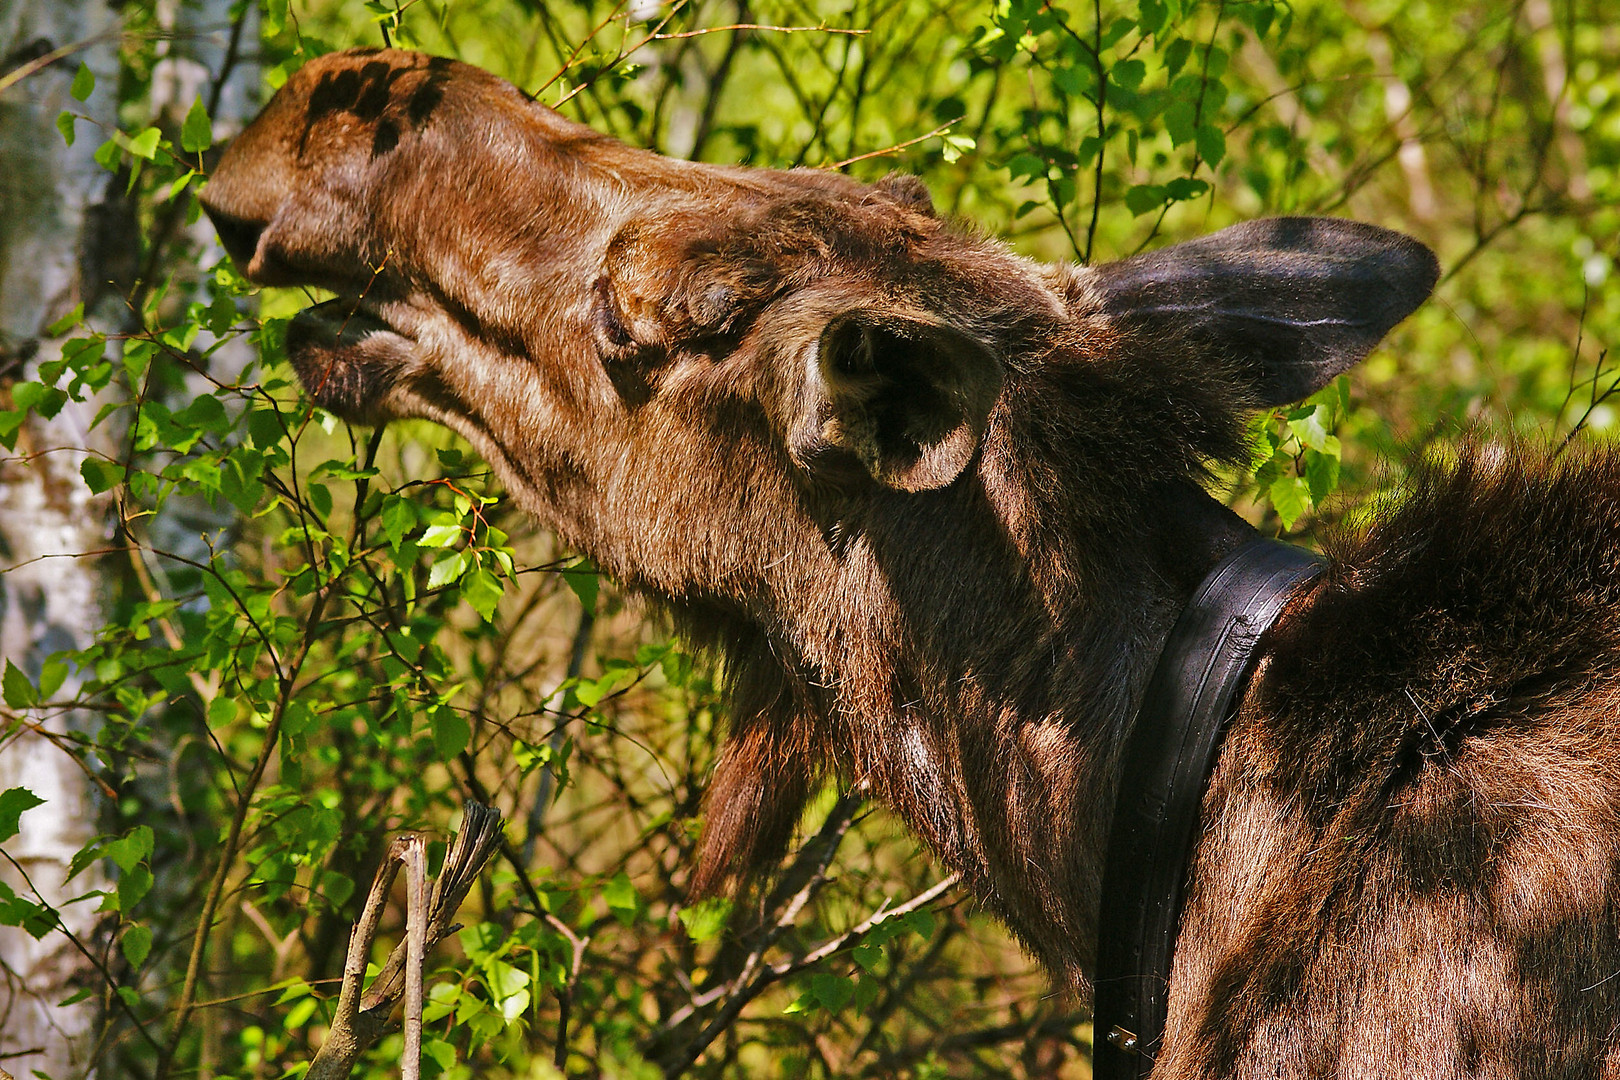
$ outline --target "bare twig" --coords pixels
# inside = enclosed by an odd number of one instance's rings
[[[953,873],[907,901],[894,907],[880,910],[847,931],[828,940],[800,957],[772,965],[767,969],[774,980],[799,972],[839,952],[852,948],[879,926],[890,919],[908,914],[925,906],[961,882],[961,873]]]
[[[719,32],[748,30],[769,31],[788,33],[815,32],[856,36],[870,34],[870,29],[835,28],[823,24],[815,26],[786,26],[750,23],[738,23],[729,25],[703,28],[689,31],[670,33],[654,33],[647,40],[652,41],[675,40],[693,38]]]
[[[407,928],[407,955],[405,975],[404,1014],[404,1044],[402,1066],[402,1080],[420,1080],[421,1037],[423,1017],[423,967],[425,962],[427,909],[425,844],[420,836],[411,837],[402,859],[408,875]]]
[[[419,1023],[421,1008],[421,969],[426,953],[451,930],[453,916],[482,868],[501,841],[502,816],[498,810],[468,802],[462,828],[453,841],[422,918],[408,924],[407,940],[396,947],[369,989],[361,991],[368,958],[389,893],[402,861],[414,876],[410,863],[414,843],[420,851],[421,837],[411,836],[396,838],[378,872],[352,935],[339,1000],[329,1033],[306,1075],[306,1080],[346,1080],[357,1058],[388,1030],[394,1008],[405,998],[408,1015],[412,1010],[414,980],[414,1011]],[[410,1059],[410,1021],[407,1015],[407,1063]]]
[[[842,169],[856,162],[876,157],[885,156],[942,134],[961,120],[959,116],[944,123],[926,133],[893,145],[854,156],[822,167],[834,170]]]
[[[4,92],[16,84],[60,60],[75,53],[121,36],[119,32],[109,32],[79,41],[69,43],[51,50],[35,58],[0,77],[0,94]]]
[[[884,922],[928,904],[961,880],[955,873],[902,904],[873,914],[846,932],[828,940],[803,955],[773,964],[764,963],[764,955],[794,924],[807,903],[827,880],[826,874],[843,836],[852,824],[864,798],[859,790],[842,795],[815,838],[808,844],[788,875],[775,891],[766,910],[776,909],[776,916],[754,936],[736,976],[704,992],[670,1016],[663,1026],[666,1032],[684,1023],[700,1008],[719,1003],[721,1007],[693,1040],[666,1056],[662,1065],[666,1077],[678,1077],[694,1064],[708,1045],[733,1024],[743,1008],[769,986],[844,949],[852,948]]]

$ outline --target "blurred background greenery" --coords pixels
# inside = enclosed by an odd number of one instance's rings
[[[279,350],[286,319],[312,292],[252,292],[223,259],[193,201],[220,146],[307,57],[358,44],[416,47],[491,68],[566,114],[636,144],[705,161],[840,169],[868,181],[898,169],[923,176],[939,206],[1039,259],[1104,261],[1271,213],[1348,215],[1412,233],[1436,249],[1446,270],[1434,298],[1361,367],[1309,402],[1256,421],[1254,469],[1232,479],[1231,499],[1266,531],[1307,541],[1364,515],[1412,459],[1480,429],[1548,442],[1602,436],[1616,421],[1609,347],[1620,328],[1620,28],[1601,0],[1097,0],[1064,4],[1011,0],[678,0],[134,0],[80,38],[45,36],[48,5],[15,0],[0,91],[0,148],[72,137],[103,172],[90,196],[101,246],[80,247],[74,287],[23,305],[14,266],[0,346],[6,484],[19,491],[71,449],[70,479],[93,493],[99,632],[72,643],[8,651],[0,754],[40,747],[101,808],[62,888],[0,875],[0,922],[44,943],[73,935],[53,1009],[85,1015],[69,1064],[31,1064],[49,1075],[260,1077],[299,1075],[325,1034],[349,930],[389,835],[403,829],[453,830],[469,798],[502,808],[509,842],[461,913],[466,928],[432,958],[426,1074],[454,1077],[1089,1076],[1089,1024],[983,913],[941,871],[881,809],[831,789],[819,800],[779,885],[735,903],[686,899],[704,781],[725,723],[712,658],[689,656],[656,619],[508,506],[486,468],[444,431],[419,425],[353,431],[301,401]],[[0,840],[15,846],[53,809],[36,771],[0,785]],[[87,406],[99,425],[68,449],[42,426]],[[32,221],[13,178],[4,225],[13,263]],[[362,1061],[361,1075],[394,1075],[401,1042],[390,1036]],[[24,1074],[30,1046],[0,1042],[0,1066]],[[0,958],[18,976],[14,931]]]

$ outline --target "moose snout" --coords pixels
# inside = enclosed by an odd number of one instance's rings
[[[224,248],[237,267],[245,271],[255,254],[267,223],[234,215],[217,206],[205,195],[202,200],[203,208],[208,215]]]

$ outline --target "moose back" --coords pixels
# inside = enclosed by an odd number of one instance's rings
[[[831,172],[730,168],[661,159],[567,121],[494,76],[452,61],[390,50],[326,55],[300,69],[225,154],[203,197],[225,246],[254,281],[334,290],[290,325],[287,353],[315,402],[362,424],[424,416],[464,434],[531,514],[725,656],[733,723],[710,789],[696,889],[721,889],[778,855],[823,775],[857,778],[901,816],[1060,980],[1086,991],[1093,966],[1103,863],[1125,741],[1167,634],[1203,577],[1253,532],[1207,493],[1213,469],[1245,460],[1244,421],[1255,410],[1302,398],[1357,362],[1432,289],[1438,267],[1423,245],[1380,228],[1329,218],[1261,220],[1106,266],[1040,265],[935,216],[926,189],[906,176],[868,186]],[[1620,468],[1607,450],[1553,461],[1489,448],[1422,471],[1403,500],[1365,532],[1337,540],[1327,571],[1295,598],[1266,638],[1205,796],[1154,1076],[1616,1076],[1620,1017]]]

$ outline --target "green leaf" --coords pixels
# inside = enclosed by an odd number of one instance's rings
[[[1165,186],[1166,197],[1171,201],[1182,201],[1199,197],[1209,191],[1209,185],[1204,181],[1189,177],[1178,177],[1168,182]]]
[[[318,892],[332,908],[341,908],[355,892],[355,882],[350,876],[334,871],[323,871],[319,879]]]
[[[232,424],[222,402],[212,394],[204,394],[197,397],[183,409],[173,415],[172,419],[179,424],[198,428],[216,434],[225,434]]]
[[[58,115],[56,122],[56,127],[63,139],[65,144],[70,147],[74,144],[76,137],[75,123],[76,119],[75,114],[65,110]]]
[[[301,978],[294,976],[272,1004],[278,1006],[312,995],[312,988]]]
[[[1006,167],[1010,175],[1015,178],[1040,179],[1045,177],[1049,168],[1046,162],[1032,154],[1025,152],[1016,155],[1008,162]]]
[[[35,904],[19,899],[14,904],[20,917],[12,924],[19,925],[36,940],[41,940],[55,929],[60,921],[58,912],[46,904]]]
[[[1269,489],[1270,500],[1283,524],[1285,529],[1292,529],[1295,523],[1305,513],[1307,489],[1306,484],[1300,478],[1293,476],[1283,476],[1274,482]]]
[[[976,142],[972,137],[963,135],[947,134],[942,137],[942,157],[948,164],[957,161],[963,153],[970,152],[976,148]]]
[[[261,32],[264,38],[268,39],[280,34],[285,27],[288,14],[289,0],[265,0]]]
[[[46,336],[54,338],[63,336],[83,323],[84,317],[84,306],[81,301],[75,305],[73,309],[61,318],[50,324],[46,329]]]
[[[811,994],[820,1005],[829,1011],[836,1012],[844,1008],[850,1001],[854,993],[854,983],[851,978],[830,973],[819,973],[811,978]]]
[[[210,730],[214,730],[232,722],[236,719],[238,712],[236,699],[222,692],[210,702],[207,709],[207,723]]]
[[[857,1012],[863,1013],[876,999],[880,991],[880,985],[876,979],[864,978],[856,981],[853,1003]]]
[[[1052,74],[1053,85],[1073,98],[1089,94],[1095,83],[1095,71],[1090,62],[1084,61],[1073,65],[1057,67]]]
[[[459,523],[450,524],[440,523],[429,526],[417,541],[419,546],[441,548],[452,546],[460,541],[464,537],[466,532]]]
[[[527,988],[531,980],[528,974],[515,966],[498,959],[492,959],[486,964],[484,972],[485,981],[497,1001],[505,1001],[515,996],[523,995],[527,1005]]]
[[[1328,409],[1323,406],[1313,406],[1306,410],[1301,410],[1298,416],[1291,414],[1288,420],[1289,430],[1299,439],[1301,444],[1308,449],[1323,453],[1338,454],[1339,448],[1338,440],[1328,432],[1324,422],[1327,418]]]
[[[560,571],[565,583],[575,594],[586,611],[595,612],[600,585],[598,570],[587,560],[582,558],[574,564]]]
[[[93,91],[96,84],[95,76],[86,63],[81,62],[71,85],[70,94],[77,100],[84,103]]]
[[[448,706],[442,706],[434,711],[431,722],[432,732],[436,749],[442,761],[447,761],[459,756],[467,749],[472,735],[467,721],[456,711]]]
[[[156,198],[158,202],[169,202],[188,187],[192,180],[199,175],[195,170],[190,170],[178,177],[164,189],[163,193]],[[218,336],[222,336],[229,327],[217,328],[212,322],[209,329]]]
[[[1335,453],[1323,453],[1307,450],[1303,456],[1305,476],[1313,504],[1320,506],[1338,487],[1340,468],[1340,457]]]
[[[1128,59],[1115,64],[1109,72],[1111,82],[1126,89],[1135,90],[1140,86],[1146,74],[1146,66],[1143,61],[1136,59]]]
[[[101,851],[104,856],[113,860],[120,870],[127,872],[132,870],[142,861],[149,857],[154,847],[154,833],[151,827],[143,825],[135,827],[127,836],[107,843]]]
[[[733,902],[729,898],[712,897],[680,910],[679,918],[689,938],[700,943],[714,939],[721,933],[732,910]]]
[[[1139,7],[1139,25],[1144,36],[1157,35],[1163,28],[1168,17],[1168,10],[1163,0],[1141,0]]]
[[[306,701],[295,699],[289,701],[282,713],[281,732],[284,737],[295,737],[303,734],[316,725],[317,717]]]
[[[125,477],[125,470],[121,464],[94,457],[88,457],[81,463],[80,472],[91,492],[95,494],[100,494],[122,483]]]
[[[70,665],[66,660],[55,657],[46,660],[42,666],[38,689],[39,700],[48,700],[61,688],[70,670]]]
[[[198,97],[186,115],[182,126],[181,141],[182,148],[188,153],[200,153],[209,149],[213,142],[211,123],[202,99]]]
[[[465,571],[471,560],[466,551],[456,551],[441,556],[433,563],[427,583],[427,588],[436,589],[458,580]]]
[[[153,875],[145,865],[137,865],[121,875],[117,887],[118,910],[126,914],[150,892],[153,884]]]
[[[503,587],[500,581],[487,570],[480,568],[475,570],[464,579],[461,586],[463,598],[477,611],[485,621],[491,620],[503,592]]]
[[[861,968],[869,972],[874,972],[883,955],[883,950],[880,946],[872,944],[863,944],[852,949],[852,957]]]
[[[124,931],[121,942],[122,951],[132,967],[139,968],[145,961],[150,953],[152,945],[152,932],[148,927],[138,924],[130,924]]]
[[[1244,5],[1250,9],[1247,13],[1257,37],[1263,39],[1267,34],[1275,17],[1275,8],[1268,4]]]
[[[23,709],[35,705],[38,701],[36,689],[30,680],[8,659],[5,665],[4,675],[0,677],[0,692],[3,692],[3,699],[6,705],[14,709]]]
[[[123,150],[116,139],[108,139],[97,149],[93,156],[93,160],[107,171],[117,173]]]
[[[1164,187],[1157,185],[1136,185],[1127,190],[1125,197],[1127,207],[1136,217],[1157,209],[1166,201],[1166,192]]]
[[[1198,126],[1196,137],[1196,148],[1201,158],[1212,167],[1218,165],[1226,154],[1226,141],[1224,133],[1220,129],[1208,124]]]
[[[1101,38],[1100,44],[1103,51],[1110,48],[1136,29],[1136,21],[1128,17],[1121,16],[1114,19]]]
[[[934,913],[925,909],[909,913],[903,917],[903,925],[926,940],[932,938],[936,930],[937,922]]]
[[[582,680],[574,689],[574,695],[584,705],[593,708],[609,695],[634,679],[635,673],[633,668],[621,667],[612,669],[596,680]]]
[[[254,446],[263,449],[276,445],[281,441],[285,433],[283,429],[281,416],[273,409],[261,409],[248,413],[247,422],[249,436]]]
[[[144,160],[150,161],[154,159],[161,139],[161,131],[155,127],[149,127],[130,139],[129,150],[135,156]]]
[[[503,999],[500,1004],[500,1013],[509,1025],[523,1015],[531,1000],[530,990],[523,989]]]
[[[456,1063],[457,1058],[455,1048],[451,1043],[435,1038],[428,1038],[422,1045],[422,1053],[437,1065],[442,1072],[448,1072]]]
[[[25,788],[17,787],[0,793],[0,841],[5,841],[18,834],[20,830],[19,821],[20,815],[31,808],[43,805],[44,801]],[[7,664],[8,671],[12,670],[9,660]]]
[[[314,1014],[319,1004],[318,1000],[312,997],[306,997],[301,999],[289,1009],[283,1021],[285,1029],[290,1031],[302,1027]]]
[[[1191,54],[1192,44],[1188,39],[1178,37],[1166,47],[1163,56],[1163,60],[1168,76],[1173,79],[1186,63]]]
[[[601,896],[611,911],[623,922],[629,924],[640,907],[640,898],[635,887],[625,872],[621,871],[601,887]]]
[[[1164,123],[1173,145],[1179,146],[1193,139],[1195,134],[1195,120],[1196,112],[1194,104],[1189,101],[1177,101],[1170,105],[1163,114]]]
[[[389,494],[384,499],[380,514],[380,520],[385,534],[392,548],[397,551],[404,538],[415,526],[418,519],[416,506],[413,501],[395,494]]]

